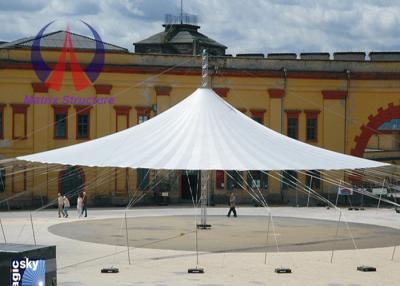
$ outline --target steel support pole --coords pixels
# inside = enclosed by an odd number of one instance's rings
[[[200,203],[201,207],[201,215],[200,224],[197,225],[197,227],[202,229],[206,229],[211,227],[211,225],[207,224],[207,215],[208,195],[208,186],[210,174],[210,171],[199,171],[201,172],[200,176],[201,184]]]

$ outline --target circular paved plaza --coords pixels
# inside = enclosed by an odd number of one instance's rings
[[[273,217],[273,223],[269,227],[270,231],[267,239],[268,217],[264,216],[240,216],[236,218],[216,215],[208,217],[208,222],[212,225],[211,229],[198,231],[198,245],[199,251],[210,252],[262,252],[266,250],[270,252],[277,252],[277,243],[280,251],[314,251],[355,249],[351,237],[352,235],[358,248],[373,248],[397,245],[400,240],[400,231],[392,228],[366,224],[348,223],[348,227],[342,222],[339,227],[337,239],[335,238],[337,222],[333,221],[313,219],[286,217]],[[163,216],[131,217],[127,219],[129,243],[131,247],[158,249],[183,250],[193,251],[195,246],[195,233],[194,229],[195,221],[193,216],[182,215],[170,216]],[[86,220],[56,224],[49,227],[51,233],[64,237],[82,241],[112,245],[126,245],[125,220],[121,218]]]

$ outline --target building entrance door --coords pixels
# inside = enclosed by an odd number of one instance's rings
[[[182,182],[181,187],[182,185],[181,198],[184,200],[192,200],[192,197],[191,192],[192,192],[194,200],[199,199],[200,193],[200,189],[199,185],[200,179],[200,172],[198,171],[185,171],[182,174],[181,178]]]
[[[78,194],[83,188],[84,179],[83,174],[80,169],[80,168],[75,166],[71,166],[60,172],[60,188],[59,192],[63,195],[67,196],[71,204],[75,204]]]

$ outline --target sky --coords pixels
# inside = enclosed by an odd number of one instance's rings
[[[360,51],[400,51],[400,0],[194,0],[183,0],[183,12],[197,15],[201,27],[199,31],[228,47],[227,53],[232,54],[240,53],[317,52]],[[36,34],[41,28],[52,20],[56,20],[46,31],[64,30],[68,24],[73,32],[89,36],[91,32],[78,20],[83,20],[95,28],[105,42],[118,45],[133,51],[133,43],[139,41],[163,30],[164,14],[180,14],[180,0],[68,0],[0,0],[0,41],[10,41]]]

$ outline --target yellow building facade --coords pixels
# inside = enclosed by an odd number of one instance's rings
[[[399,129],[381,129],[382,124],[400,119],[400,61],[392,58],[381,60],[361,60],[353,58],[354,53],[341,53],[330,59],[310,58],[302,55],[290,58],[285,54],[274,54],[266,57],[238,56],[209,57],[211,87],[224,99],[250,117],[270,128],[304,142],[338,152],[375,159],[397,164],[400,159]],[[0,47],[0,67],[1,155],[3,159],[49,150],[83,142],[120,131],[153,117],[179,102],[194,91],[201,83],[201,57],[186,55],[142,54],[123,51],[106,51],[104,68],[95,83],[81,91],[76,91],[70,67],[66,67],[61,88],[58,92],[40,81],[32,68],[30,48],[12,47]],[[9,202],[14,207],[30,202],[41,204],[55,199],[58,193],[74,193],[86,190],[91,202],[98,205],[124,205],[131,197],[138,197],[145,191],[149,191],[141,201],[151,203],[159,202],[158,194],[153,190],[167,191],[171,202],[189,202],[189,188],[198,185],[197,173],[180,170],[172,172],[159,172],[155,170],[135,170],[108,168],[97,168],[27,164],[20,162],[5,165],[2,172],[2,190],[0,199],[17,196]],[[271,202],[282,203],[293,202],[293,188],[274,178],[280,175],[272,171],[270,177],[255,173],[256,185]],[[223,171],[214,171],[212,175],[211,202],[225,203],[229,190],[240,187]],[[59,61],[60,49],[49,49],[41,51],[45,61],[51,66]],[[80,65],[85,66],[92,60],[93,51],[74,49]],[[321,182],[317,187],[322,194],[336,191],[334,186]],[[250,203],[251,199],[244,190],[238,191],[239,200]],[[298,172],[297,179],[306,183],[306,175]],[[242,177],[251,184],[250,176],[243,171]]]

